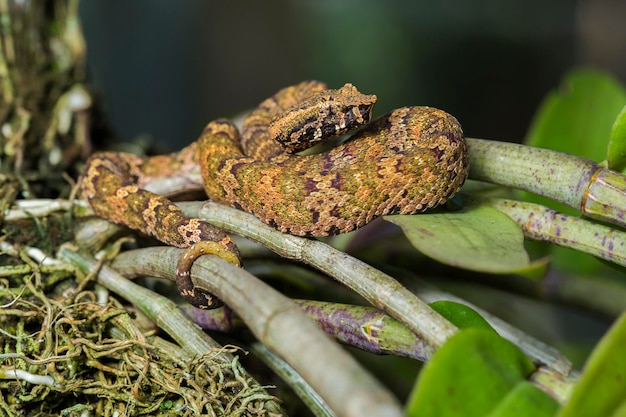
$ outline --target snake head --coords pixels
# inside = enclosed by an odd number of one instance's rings
[[[369,122],[371,117],[373,107],[377,99],[376,95],[367,95],[360,92],[351,84],[347,83],[339,89],[329,89],[316,92],[300,103],[290,107],[271,120],[268,130],[270,136],[282,144],[286,151],[293,153],[309,148],[323,140],[345,133]]]

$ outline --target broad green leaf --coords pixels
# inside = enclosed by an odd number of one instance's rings
[[[481,328],[487,330],[495,331],[491,326],[481,315],[471,308],[463,304],[451,301],[443,300],[430,303],[429,306],[443,316],[453,324],[460,329],[473,328]]]
[[[623,413],[623,403],[626,396],[626,355],[623,350],[626,345],[626,313],[623,313],[612,326],[608,332],[597,345],[586,363],[579,381],[575,386],[570,399],[560,413],[558,417],[575,417],[579,416],[592,417],[606,417],[618,412]]]
[[[533,279],[539,280],[543,278],[550,265],[551,260],[548,256],[541,257],[543,258],[533,260],[526,266],[513,272],[514,274],[522,276]],[[528,245],[524,247],[528,250]]]
[[[495,409],[503,398],[520,382],[524,380],[534,370],[534,366],[516,346],[489,330],[472,328],[463,330],[451,337],[425,365],[420,374],[407,406],[408,416],[431,417],[483,417]]]
[[[521,416],[544,417],[550,417],[555,415],[559,408],[558,402],[547,394],[529,382],[523,381],[516,385],[516,387],[507,394],[498,405],[487,417],[500,417]]]
[[[610,417],[626,417],[626,400],[625,398],[622,402],[616,409]]]
[[[384,219],[400,226],[411,243],[422,253],[440,262],[450,265],[477,271],[495,273],[509,273],[526,267],[529,263],[529,258],[523,246],[523,233],[514,221],[504,214],[492,208],[478,205],[466,207],[461,211],[430,213],[426,214],[385,216]]]
[[[614,122],[611,131],[607,154],[608,167],[616,171],[623,172],[626,168],[626,106],[624,106]]]
[[[558,91],[553,91],[545,98],[533,120],[525,141],[527,145],[551,149],[587,158],[599,162],[606,159],[606,151],[612,127],[616,117],[626,104],[626,91],[619,81],[605,73],[593,70],[575,70],[566,75]]]

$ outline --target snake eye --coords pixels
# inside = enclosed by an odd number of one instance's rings
[[[371,119],[373,109],[373,105],[371,104],[365,104],[367,105],[362,105],[358,106],[358,110],[360,114],[363,119],[363,123],[368,123]]]

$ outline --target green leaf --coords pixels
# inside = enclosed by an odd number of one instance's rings
[[[491,326],[481,315],[471,308],[463,304],[451,301],[443,300],[430,303],[429,306],[443,316],[453,324],[460,329],[473,328],[481,328],[487,330],[495,331]]]
[[[474,417],[483,417],[495,409],[505,396],[521,381],[534,370],[534,366],[516,346],[489,330],[472,328],[463,330],[453,336],[441,347],[424,367],[418,378],[416,386],[411,394],[407,408],[408,416],[431,417],[449,417],[453,416]]]
[[[550,417],[555,415],[559,408],[558,402],[540,389],[525,380],[516,385],[497,406],[487,417],[531,416],[534,417]]]
[[[523,246],[523,233],[514,221],[504,214],[490,207],[477,205],[466,207],[462,210],[453,212],[443,212],[413,215],[403,215],[385,216],[384,219],[400,226],[412,244],[425,255],[446,264],[476,271],[495,273],[509,273],[523,268],[529,265],[529,258]]]
[[[611,130],[607,154],[608,168],[622,173],[626,168],[626,106],[624,106],[614,122]]]
[[[613,124],[617,115],[626,104],[626,91],[619,81],[607,74],[600,71],[579,69],[573,71],[566,75],[558,91],[549,93],[544,100],[537,113],[526,137],[525,144],[564,152],[587,158],[599,162],[606,158],[606,151]]]
[[[545,256],[541,258],[533,260],[526,266],[513,272],[514,274],[537,280],[543,279],[550,265],[551,261],[549,257]],[[524,247],[528,250],[528,246]]]
[[[626,417],[626,398],[616,409],[610,417]]]
[[[573,417],[577,416],[594,417],[601,417],[624,414],[624,401],[626,397],[626,356],[623,351],[626,344],[626,313],[623,313],[612,326],[608,332],[597,345],[587,361],[580,379],[574,388],[570,399],[560,413],[558,417]]]

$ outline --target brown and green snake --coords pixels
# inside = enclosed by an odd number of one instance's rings
[[[455,118],[444,111],[429,107],[405,107],[394,110],[370,122],[372,109],[377,96],[361,94],[351,83],[333,91],[318,81],[307,81],[283,89],[261,103],[245,120],[240,134],[234,124],[224,119],[209,122],[197,141],[175,154],[146,158],[124,153],[103,152],[94,154],[88,161],[81,180],[82,193],[98,216],[153,236],[169,245],[187,248],[177,266],[177,283],[182,296],[192,304],[205,308],[215,308],[220,302],[205,290],[194,287],[189,273],[193,260],[205,253],[213,253],[239,265],[239,253],[232,239],[220,229],[204,221],[188,217],[167,198],[143,189],[156,179],[182,175],[200,169],[206,193],[211,200],[241,209],[283,232],[304,236],[325,236],[352,231],[383,215],[419,213],[446,202],[461,188],[468,174],[467,148],[460,125]],[[309,155],[295,153],[330,137],[344,133],[363,125],[359,131],[343,143],[325,152]]]

